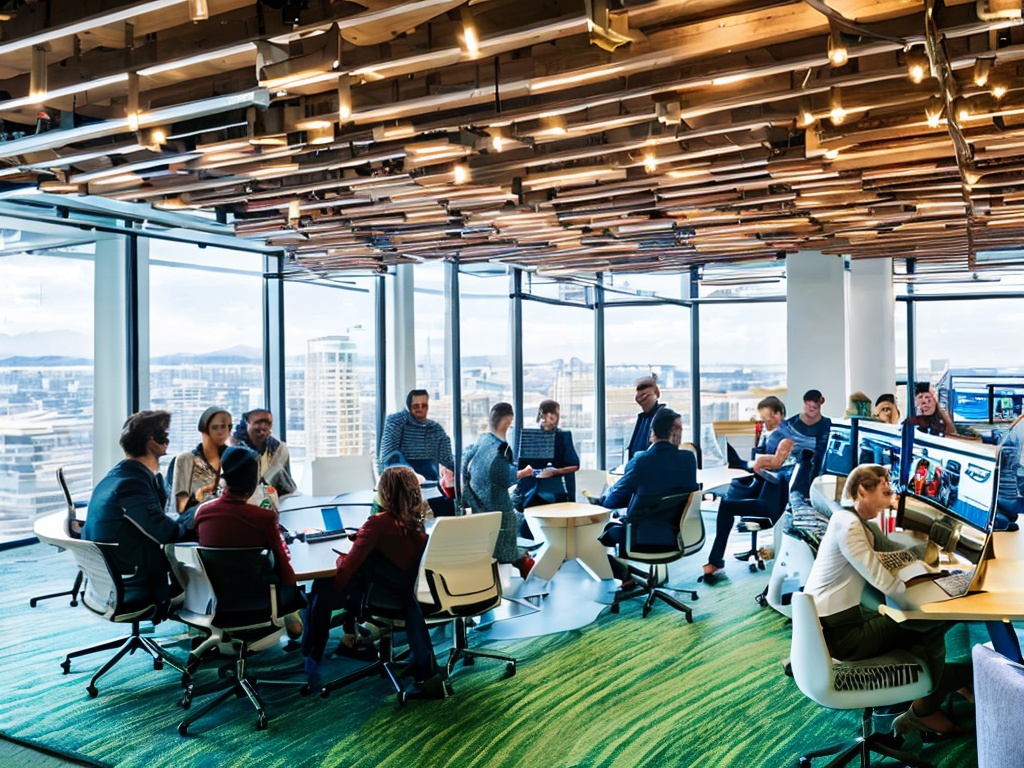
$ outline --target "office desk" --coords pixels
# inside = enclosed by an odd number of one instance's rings
[[[564,561],[577,559],[596,580],[613,578],[605,547],[597,540],[610,516],[610,510],[595,505],[566,502],[528,508],[525,513],[528,518],[535,520],[546,543],[540,553],[530,574],[546,580],[552,579]]]
[[[292,495],[280,500],[279,509],[281,513],[302,509],[316,509],[334,506],[340,507],[361,506],[369,507],[373,503],[375,492],[372,488],[327,496],[316,496]]]
[[[41,542],[61,547],[63,541],[67,541],[69,537],[65,532],[64,526],[67,518],[67,510],[49,514],[36,519],[33,525],[33,532]]]
[[[725,466],[697,470],[697,481],[701,484],[702,492],[709,492],[716,489],[729,486],[733,479],[750,475],[749,471],[742,469],[736,469]],[[624,475],[625,465],[621,465],[608,471],[607,482],[609,488]]]
[[[1016,635],[1010,622],[1024,619],[1024,534],[1017,532],[995,532],[992,540],[995,557],[988,562],[982,591],[959,598],[927,604],[916,610],[907,610],[880,604],[879,611],[898,622],[912,620],[982,621],[986,623],[995,648],[1002,654],[1019,661],[1021,654]]]

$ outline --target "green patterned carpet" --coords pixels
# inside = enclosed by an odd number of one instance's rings
[[[173,670],[153,671],[146,657],[130,656],[99,682],[99,698],[90,700],[84,687],[105,656],[77,659],[69,676],[62,676],[59,664],[65,651],[120,634],[120,630],[61,598],[28,608],[28,597],[71,583],[74,571],[70,558],[43,544],[0,552],[3,587],[0,599],[0,729],[18,737],[120,766],[524,766],[793,766],[801,751],[852,736],[859,726],[859,712],[832,712],[811,703],[782,672],[780,660],[788,655],[789,630],[784,617],[753,602],[768,577],[730,565],[732,579],[711,587],[700,585],[694,625],[660,602],[648,618],[641,618],[638,602],[615,616],[605,610],[594,624],[565,634],[493,644],[519,657],[518,675],[500,681],[504,665],[483,661],[454,675],[455,696],[444,701],[413,701],[401,709],[386,683],[375,677],[336,692],[328,700],[300,698],[292,688],[264,688],[271,720],[268,731],[255,732],[253,711],[245,700],[234,701],[193,726],[193,737],[177,736],[179,680]],[[978,765],[973,737],[922,746],[915,737],[907,743],[939,768],[967,768]],[[948,637],[957,658],[969,658],[970,643],[987,640],[983,627],[959,626]],[[703,558],[695,556],[674,564],[671,583],[692,587]],[[172,636],[179,628],[168,621],[157,628],[157,636]]]

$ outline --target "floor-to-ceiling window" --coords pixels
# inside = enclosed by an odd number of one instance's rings
[[[464,446],[472,443],[477,435],[487,430],[487,421],[490,408],[497,402],[511,402],[513,372],[511,368],[509,321],[510,317],[510,277],[503,272],[485,271],[463,268],[459,277],[460,300],[461,394],[462,423]]]
[[[681,298],[682,276],[673,275],[615,275],[606,278],[604,325],[607,463],[612,467],[626,461],[629,440],[636,422],[635,381],[642,376],[654,376],[661,392],[660,400],[681,414],[684,430],[684,440],[692,440],[690,356],[690,308],[677,303],[658,303],[659,299],[677,300]]]
[[[446,266],[444,262],[437,261],[416,265],[414,272],[414,295],[415,317],[413,333],[415,338],[416,388],[428,390],[430,398],[429,418],[439,422],[448,434],[452,435],[453,415],[447,325],[449,317],[449,300],[446,296]]]
[[[207,407],[215,405],[230,411],[236,424],[244,411],[266,406],[263,382],[263,284],[262,257],[255,254],[152,239],[148,242],[149,272],[148,314],[148,336],[149,358],[140,364],[149,366],[149,407],[172,412],[169,456],[192,448],[199,442],[198,417]]]
[[[574,444],[584,467],[596,467],[594,344],[594,312],[588,305],[592,301],[592,288],[566,283],[557,283],[534,280],[528,287],[529,295],[563,303],[555,304],[532,300],[523,300],[522,316],[524,426],[534,426],[540,400],[553,399],[560,403],[561,427],[572,432]]]
[[[286,281],[284,287],[285,321],[285,362],[288,442],[293,462],[293,473],[300,473],[302,459],[360,454],[373,455],[376,450],[376,413],[377,405],[375,303],[376,278],[367,277],[340,277],[327,281]]]
[[[0,282],[3,292],[3,307],[0,311],[0,542],[23,539],[32,535],[32,521],[40,515],[64,509],[64,500],[55,478],[56,468],[63,467],[74,496],[86,499],[92,484],[94,380],[94,243],[48,247],[27,254],[23,249],[50,241],[46,234],[0,227]]]

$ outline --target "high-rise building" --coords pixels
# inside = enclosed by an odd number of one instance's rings
[[[363,450],[363,432],[358,385],[355,368],[356,344],[346,335],[316,337],[307,341],[304,420],[305,430],[306,458],[325,457],[360,454]]]

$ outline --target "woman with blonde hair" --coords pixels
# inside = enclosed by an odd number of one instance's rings
[[[814,598],[828,649],[832,656],[841,660],[861,660],[896,649],[904,649],[925,660],[935,683],[932,693],[914,701],[909,709],[894,720],[894,728],[901,734],[912,730],[945,735],[959,735],[966,732],[939,708],[949,694],[958,691],[972,701],[970,664],[946,663],[945,634],[952,624],[943,622],[929,622],[923,631],[916,631],[861,605],[861,595],[867,583],[887,595],[900,595],[915,579],[905,582],[883,566],[877,554],[879,550],[892,549],[877,525],[871,523],[882,511],[892,506],[893,496],[887,468],[875,464],[863,464],[853,468],[844,488],[844,501],[851,504],[833,512],[804,589]]]

